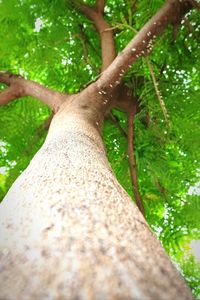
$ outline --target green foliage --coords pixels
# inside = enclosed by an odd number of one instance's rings
[[[172,258],[180,267],[182,272],[197,298],[200,299],[199,281],[200,273],[199,264],[190,251],[190,245],[193,240],[200,240],[200,203],[199,194],[190,194],[199,181],[200,155],[200,133],[199,129],[200,117],[199,94],[200,87],[199,80],[200,75],[199,64],[200,59],[199,42],[199,34],[200,28],[198,12],[194,10],[187,15],[192,29],[188,27],[186,21],[182,21],[175,41],[173,38],[172,27],[168,27],[164,34],[155,41],[154,48],[149,58],[153,67],[159,88],[164,100],[169,117],[171,127],[167,129],[155,91],[147,64],[145,59],[139,59],[133,66],[125,78],[125,82],[140,99],[141,103],[140,111],[137,115],[135,122],[135,155],[137,166],[140,192],[144,203],[147,215],[147,220]],[[58,0],[45,1],[29,0],[2,0],[0,4],[0,69],[14,72],[58,90],[73,93],[77,91],[97,76],[101,65],[100,56],[100,45],[99,38],[91,22],[84,16],[75,10],[70,1]],[[35,135],[38,129],[50,114],[49,109],[35,99],[25,98],[13,102],[0,108],[0,198],[4,195],[17,176],[25,169],[35,152],[39,149],[45,138],[45,133],[37,139]],[[145,1],[115,0],[108,0],[105,10],[107,19],[115,29],[117,51],[120,51],[153,14],[157,11],[164,1],[158,0]],[[104,129],[104,138],[109,159],[119,181],[129,194],[133,197],[131,186],[127,154],[127,140],[111,121],[107,118]],[[127,131],[127,124],[126,115],[116,110],[112,113],[117,117],[121,126]],[[95,1],[83,1],[92,5]],[[4,88],[1,84],[0,89]]]

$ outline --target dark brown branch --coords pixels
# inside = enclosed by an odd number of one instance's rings
[[[105,0],[97,0],[96,3],[97,10],[103,15],[104,11],[105,4]]]
[[[127,71],[134,61],[138,59],[140,56],[145,55],[151,50],[152,41],[159,35],[164,31],[168,24],[175,24],[180,22],[185,13],[189,11],[192,7],[192,6],[189,0],[184,0],[180,1],[174,0],[168,0],[161,8],[142,28],[135,36],[133,39],[115,59],[111,65],[104,71],[102,75],[97,82],[98,87],[100,91],[104,91],[109,92],[109,90],[118,85],[119,85],[125,72]]]
[[[167,189],[164,187],[162,185],[158,179],[156,182],[157,188],[158,186],[159,191],[165,200],[167,201],[167,199],[166,195]]]
[[[193,7],[199,10],[200,10],[200,3],[199,3],[195,0],[189,0],[189,1]]]
[[[100,0],[96,2],[96,6],[92,7],[82,4],[79,8],[89,19],[93,21],[97,31],[99,33],[101,41],[101,48],[102,62],[102,66],[101,71],[104,71],[112,62],[116,56],[115,46],[114,42],[113,31],[107,29],[111,29],[108,23],[104,20],[103,13],[105,2]]]
[[[138,181],[136,165],[134,154],[134,128],[133,130],[134,125],[133,123],[136,111],[136,107],[134,105],[132,109],[129,113],[128,116],[128,151],[127,151],[129,159],[129,165],[131,177],[132,186],[134,195],[136,202],[137,205],[142,214],[145,216],[145,213],[143,203],[139,192]]]
[[[53,112],[57,112],[61,104],[67,99],[69,95],[58,92],[55,91],[45,87],[33,81],[27,80],[20,76],[11,74],[12,73],[2,71],[1,73],[0,71],[0,82],[9,86],[7,89],[0,93],[0,105],[4,105],[13,100],[22,97],[27,96],[31,96],[40,100],[49,106],[53,111]]]

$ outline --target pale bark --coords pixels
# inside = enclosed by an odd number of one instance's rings
[[[83,105],[77,106],[78,99],[72,103],[64,103],[52,121],[47,139],[28,167],[16,181],[8,193],[0,207],[0,300],[13,299],[27,300],[48,299],[112,300],[123,299],[145,300],[166,299],[186,300],[193,299],[183,280],[173,266],[160,244],[153,235],[141,213],[117,181],[108,163],[96,118],[95,108],[89,109]]]
[[[181,1],[169,0],[161,9],[141,30],[108,68],[108,64],[114,59],[114,53],[110,54],[109,62],[104,60],[102,67],[104,71],[99,80],[77,95],[68,96],[45,88],[33,82],[1,73],[0,81],[11,86],[0,95],[0,104],[5,104],[18,97],[30,95],[38,98],[50,106],[56,114],[52,121],[47,139],[28,167],[12,186],[0,207],[0,300],[58,299],[75,300],[116,300],[120,299],[147,300],[165,300],[173,299],[180,300],[193,299],[190,292],[159,243],[152,233],[140,212],[117,181],[108,163],[101,137],[101,128],[105,111],[115,103],[113,99],[124,74],[136,59],[147,52],[152,39],[163,31],[167,24],[175,24],[191,7],[191,1],[185,0]],[[102,19],[99,24],[95,15],[95,25],[99,31],[101,26],[107,26]],[[99,0],[97,4],[98,11],[102,13],[104,2]],[[110,39],[111,35],[103,31],[101,37]],[[110,44],[113,50],[115,44]],[[178,14],[173,15],[174,9]],[[102,49],[106,49],[102,42]]]

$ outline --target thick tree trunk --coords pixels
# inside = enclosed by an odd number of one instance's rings
[[[94,299],[103,300],[132,299],[136,300],[174,299],[179,300],[192,299],[191,295],[182,279],[169,260],[163,249],[152,233],[142,215],[126,193],[117,181],[107,160],[98,124],[93,121],[98,119],[95,114],[98,110],[94,107],[91,115],[91,107],[84,104],[77,106],[76,101],[74,105],[66,102],[53,119],[47,139],[42,147],[32,160],[29,166],[17,180],[9,191],[0,208],[0,299],[28,300],[33,299],[74,299],[87,300]]]

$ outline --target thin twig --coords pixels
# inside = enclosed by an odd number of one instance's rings
[[[187,17],[183,17],[183,19],[185,22],[186,26],[187,26],[190,33],[193,33],[193,27],[191,23],[190,22]]]
[[[137,34],[138,32],[138,31],[128,24],[118,23],[114,26],[109,28],[107,28],[103,31],[108,31],[117,29],[118,28],[130,29],[132,31]]]
[[[145,59],[147,63],[152,79],[153,83],[156,93],[157,96],[163,113],[164,118],[166,122],[168,128],[170,128],[170,124],[169,121],[166,107],[164,102],[160,91],[158,87],[158,82],[157,82],[153,68],[148,57],[145,57]]]

